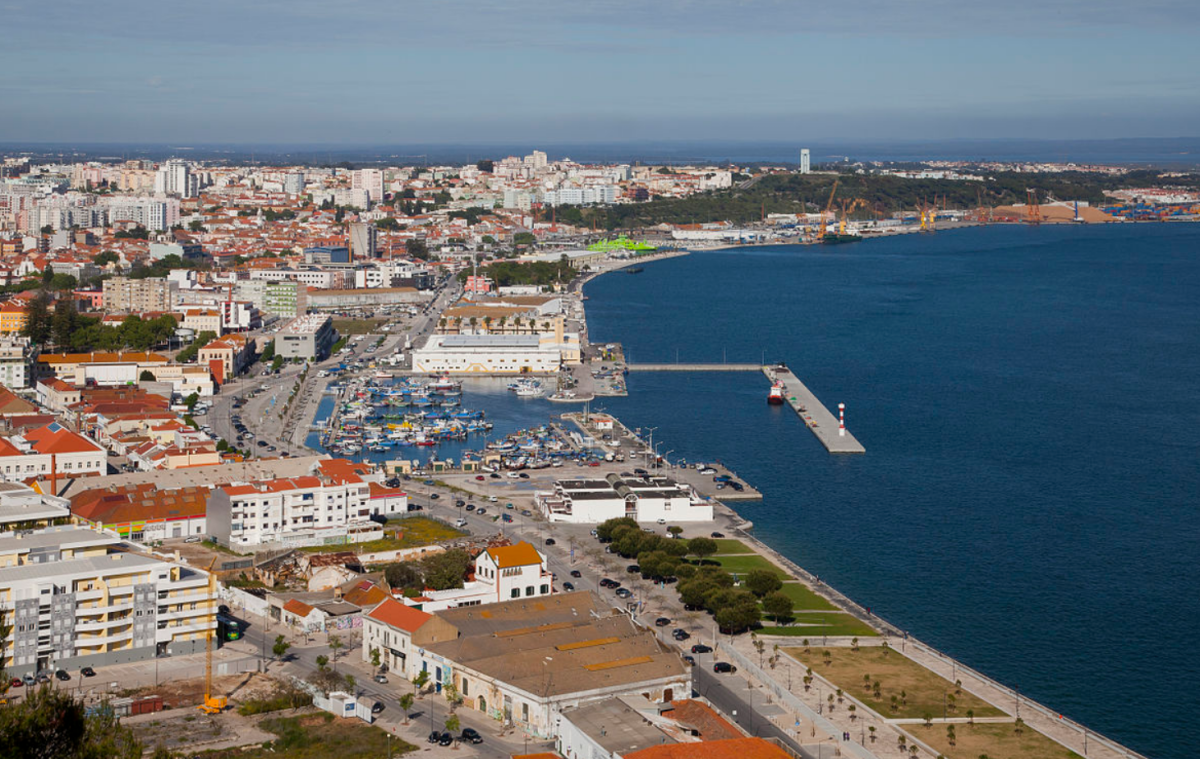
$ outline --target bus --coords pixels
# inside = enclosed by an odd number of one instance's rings
[[[241,638],[243,632],[241,624],[239,621],[225,614],[217,614],[217,639],[222,643],[234,641]]]

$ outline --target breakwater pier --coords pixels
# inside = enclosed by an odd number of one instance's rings
[[[848,430],[843,433],[839,428],[839,421],[801,381],[785,366],[762,366],[762,371],[771,382],[780,381],[784,384],[784,399],[797,413],[807,426],[830,453],[843,454],[865,454],[865,448]]]
[[[763,369],[762,365],[750,363],[662,363],[660,364],[627,364],[626,369],[630,372],[667,372],[671,371],[684,372],[757,372]]]

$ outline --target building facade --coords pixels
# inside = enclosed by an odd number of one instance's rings
[[[278,332],[275,339],[276,354],[285,358],[299,358],[309,360],[321,361],[329,356],[333,345],[337,339],[337,334],[332,325],[332,320],[328,315],[310,314],[295,319]]]
[[[162,278],[131,279],[126,277],[116,277],[103,281],[103,300],[107,313],[129,313],[166,312],[172,310],[176,301],[178,290],[178,283]]]

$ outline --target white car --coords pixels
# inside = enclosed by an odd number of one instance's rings
[[[697,471],[700,475],[711,475],[716,474],[716,469],[709,467],[705,467]]]
[[[513,471],[508,471],[505,476],[510,479],[517,479],[519,476],[517,472]]]

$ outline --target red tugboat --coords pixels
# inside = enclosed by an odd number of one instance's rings
[[[771,386],[767,400],[769,405],[782,405],[785,401],[784,393],[785,387],[781,381],[777,380]]]

